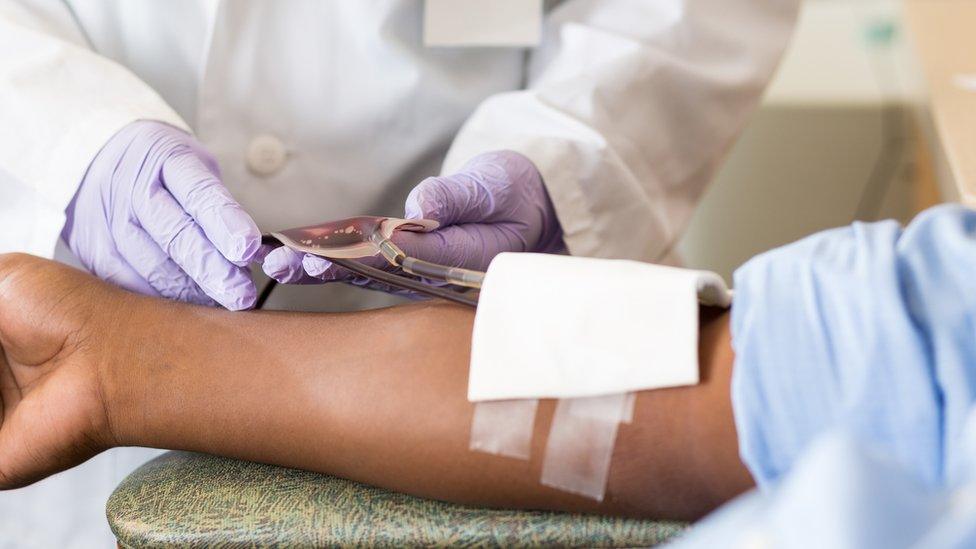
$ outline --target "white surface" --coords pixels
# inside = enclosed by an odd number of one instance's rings
[[[619,260],[604,260],[540,254],[508,253],[497,256],[487,271],[474,324],[468,394],[470,401],[528,398],[565,398],[610,394],[698,383],[698,308],[697,291],[702,272]]]
[[[489,3],[482,0],[425,0],[424,43],[430,46],[534,46],[540,42],[543,10],[542,0],[493,0]]]

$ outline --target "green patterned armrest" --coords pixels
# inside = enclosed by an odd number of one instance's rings
[[[655,545],[681,532],[684,526],[678,523],[644,521],[569,514],[479,509],[417,498],[316,473],[182,452],[170,452],[143,465],[118,486],[107,503],[108,520],[121,548],[168,547],[341,546],[363,545],[399,546],[436,545],[493,546],[630,547]]]

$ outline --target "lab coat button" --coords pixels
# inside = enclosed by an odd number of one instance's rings
[[[248,146],[246,157],[248,168],[254,173],[261,176],[269,176],[275,174],[284,166],[288,152],[281,140],[272,135],[262,134],[253,138]]]

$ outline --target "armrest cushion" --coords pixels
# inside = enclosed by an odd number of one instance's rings
[[[417,498],[321,474],[185,452],[170,452],[150,461],[131,474],[116,489],[107,503],[108,521],[122,548],[255,545],[308,546],[382,546],[451,545],[480,546],[542,545],[572,547],[587,546],[650,546],[668,539],[685,529],[681,523],[659,522],[557,513],[480,509]]]

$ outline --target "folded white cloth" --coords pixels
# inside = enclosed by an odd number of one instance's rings
[[[528,398],[566,398],[602,395],[646,389],[696,384],[699,378],[697,349],[699,297],[710,304],[727,306],[732,296],[720,277],[713,273],[621,260],[594,259],[543,254],[507,253],[498,255],[490,266],[482,289],[474,327],[468,393],[470,401]]]

